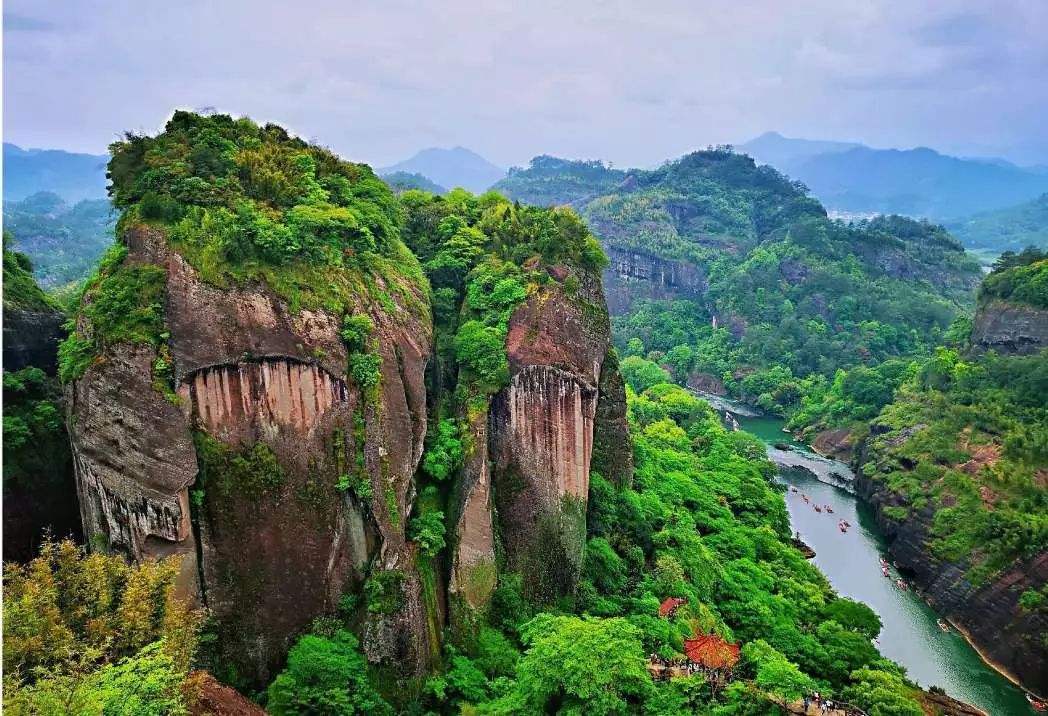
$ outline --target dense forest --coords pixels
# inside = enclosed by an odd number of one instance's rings
[[[984,212],[950,222],[946,226],[966,246],[997,251],[1019,251],[1028,246],[1044,248],[1048,245],[1048,192],[1028,202],[992,211]]]
[[[977,265],[948,233],[938,226],[893,215],[851,224],[828,220],[822,207],[798,184],[726,147],[692,154],[655,170],[622,172],[591,162],[568,162],[540,156],[529,169],[515,171],[497,187],[512,197],[576,206],[607,249],[628,265],[630,252],[696,267],[702,277],[692,287],[645,299],[636,277],[605,273],[612,285],[621,280],[638,298],[614,320],[617,346],[627,354],[644,356],[668,367],[678,381],[742,398],[768,411],[788,415],[798,407],[801,396],[824,390],[838,369],[859,366],[873,367],[891,359],[929,353],[959,312],[970,307],[979,274]]]
[[[153,411],[192,409],[197,425],[187,440],[196,481],[184,491],[193,529],[145,540],[113,523],[89,521],[88,550],[69,541],[46,541],[34,561],[5,566],[4,705],[14,713],[185,713],[215,694],[204,668],[278,714],[423,713],[768,713],[815,690],[876,714],[921,714],[937,707],[873,646],[881,621],[867,606],[839,596],[794,545],[782,493],[759,440],[724,428],[718,415],[645,356],[677,349],[623,334],[627,445],[614,440],[615,396],[623,394],[598,278],[606,255],[574,210],[514,204],[498,194],[391,192],[366,166],[350,164],[271,125],[178,112],[158,137],[131,135],[113,146],[110,173],[120,239],[86,283],[74,330],[61,347],[59,373],[77,402],[73,431],[83,489],[96,490],[100,510],[123,497],[106,487],[86,430],[101,419],[86,406],[113,370],[142,383]],[[199,379],[185,371],[186,316],[171,312],[191,279],[190,297],[211,291],[211,305],[264,288],[291,320],[307,316],[313,327],[335,320],[344,385],[360,402],[330,434],[281,443],[265,433],[234,443],[203,410]],[[370,552],[354,578],[288,635],[276,669],[260,682],[240,644],[266,632],[273,589],[295,589],[283,574],[259,568],[274,545],[222,555],[274,521],[305,542],[316,539],[306,520],[335,525],[357,514],[400,561]],[[535,476],[516,454],[504,423],[542,379],[596,408],[592,470],[580,499],[565,493],[531,525],[516,521]],[[397,419],[393,389],[414,370],[404,342],[393,352],[386,341],[400,324],[434,339],[421,420],[430,427],[408,483],[393,471],[397,454],[378,452],[372,442],[383,420]],[[814,246],[871,234],[898,252],[953,258],[954,246],[930,227],[849,228],[825,222],[817,205],[797,194],[787,209],[761,204],[766,215],[795,211],[814,224]],[[465,560],[467,495],[488,472],[485,444],[490,446],[495,515],[491,566]],[[707,670],[663,681],[652,680],[651,666],[684,657],[685,641],[698,636],[727,654]],[[407,672],[378,647],[405,607],[421,609],[391,649],[421,657],[422,671]],[[192,539],[208,540],[198,576],[210,599],[206,608],[187,599],[185,563],[198,558]],[[595,369],[544,337],[557,329],[571,331],[573,352],[598,351],[599,387],[578,381]],[[108,403],[121,430],[139,403]],[[321,367],[336,364],[316,347],[290,347]],[[748,242],[757,250],[761,240],[755,231],[715,243]],[[429,654],[402,650],[415,633]],[[855,255],[838,248],[854,273],[863,269]],[[14,391],[35,378],[4,375]],[[160,556],[127,565],[120,553]],[[527,363],[536,355],[559,355],[551,365]],[[17,431],[5,412],[5,448]],[[784,230],[782,245],[807,256]],[[251,370],[262,357],[234,357]],[[25,295],[42,296],[29,280]],[[308,465],[291,459],[306,450]]]
[[[73,205],[66,204],[56,193],[40,192],[19,201],[5,201],[3,209],[5,230],[11,234],[13,247],[31,256],[37,279],[44,288],[50,291],[65,289],[64,293],[75,292],[76,285],[89,274],[112,241],[112,232],[116,217],[109,202],[103,199],[83,200]]]

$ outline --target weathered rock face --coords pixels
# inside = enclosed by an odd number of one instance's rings
[[[854,450],[854,438],[850,430],[843,428],[832,430],[825,430],[817,433],[812,441],[812,447],[818,454],[848,463],[852,461]]]
[[[874,508],[879,526],[889,541],[891,556],[901,569],[910,575],[934,608],[966,631],[971,639],[985,656],[1018,678],[1032,690],[1042,693],[1048,690],[1048,649],[1042,637],[1048,632],[1048,615],[1039,610],[1023,610],[1019,605],[1020,596],[1028,589],[1038,589],[1048,582],[1048,553],[1043,553],[1009,568],[982,585],[973,585],[965,577],[965,563],[944,563],[935,557],[927,545],[933,514],[931,506],[900,523],[883,515],[883,508],[896,504],[896,498],[885,486],[860,471],[855,482],[856,492]]]
[[[993,350],[1001,354],[1032,354],[1048,347],[1048,311],[1031,306],[994,300],[980,306],[974,318],[971,340],[973,347],[982,350]]]
[[[426,422],[424,375],[433,337],[428,319],[401,305],[389,312],[362,295],[352,311],[372,318],[382,378],[377,395],[366,396],[346,378],[348,357],[339,335],[340,318],[321,311],[295,311],[263,285],[221,288],[204,283],[181,255],[169,250],[160,232],[139,228],[128,233],[129,260],[160,264],[168,273],[165,314],[178,398],[173,402],[152,387],[153,347],[120,345],[110,349],[73,387],[69,422],[86,531],[137,559],[176,553],[184,554],[184,587],[208,605],[219,623],[220,649],[251,683],[270,680],[295,636],[348,591],[357,591],[368,572],[397,571],[397,609],[367,617],[362,645],[368,658],[413,675],[426,671],[431,653],[413,551],[404,533],[414,496],[413,476],[422,453]],[[339,476],[361,466],[374,496],[366,502],[335,488]],[[198,476],[198,459],[204,475],[190,508],[190,490]]]
[[[489,441],[499,529],[510,569],[520,569],[533,594],[541,599],[552,598],[574,589],[585,541],[585,511],[594,443],[629,445],[622,380],[602,372],[610,345],[610,330],[600,284],[594,277],[578,275],[580,287],[575,295],[568,295],[560,285],[553,284],[529,298],[511,317],[506,347],[512,376],[509,385],[492,400],[489,422]],[[631,460],[620,455],[624,461],[610,477],[623,483],[629,479]],[[599,416],[600,434],[594,437]]]
[[[639,299],[672,299],[681,298],[695,300],[701,299],[708,288],[707,279],[701,267],[689,262],[668,260],[638,252],[613,248],[605,244],[610,263],[604,274],[604,288],[606,292],[608,310],[613,315],[621,315],[628,312],[633,302]]]
[[[3,312],[3,366],[5,371],[17,371],[30,366],[38,367],[50,375],[54,375],[57,367],[57,345],[64,337],[63,325],[66,318],[58,311],[29,311],[5,308]]]

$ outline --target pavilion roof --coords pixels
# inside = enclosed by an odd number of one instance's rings
[[[665,617],[671,615],[678,607],[686,603],[688,601],[683,598],[677,598],[671,597],[666,599],[660,604],[659,611],[659,617]]]
[[[684,643],[684,649],[687,656],[691,661],[699,664],[706,668],[733,668],[739,660],[740,649],[738,645],[729,643],[717,635],[709,634],[690,639],[686,639]]]

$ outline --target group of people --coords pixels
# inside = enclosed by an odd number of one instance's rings
[[[891,574],[889,570],[889,562],[881,555],[880,562],[883,576],[887,578],[891,578]],[[898,588],[902,590],[907,590],[909,587],[908,583],[900,577],[895,580],[895,583]]]
[[[803,709],[805,714],[808,714],[811,705],[813,704],[824,714],[830,710],[834,709],[834,701],[822,698],[821,694],[817,691],[809,695],[805,695],[803,702]]]

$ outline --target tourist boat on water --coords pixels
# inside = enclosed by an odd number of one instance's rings
[[[937,619],[937,623],[940,629],[944,632],[949,633],[951,630],[949,624],[942,619]]]

